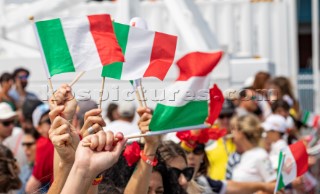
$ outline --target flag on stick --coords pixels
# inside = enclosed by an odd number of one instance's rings
[[[113,22],[115,33],[123,52],[125,56],[125,62],[121,63],[121,62],[114,63],[104,67],[102,73],[102,77],[108,77],[121,80],[132,80],[139,79],[145,77],[156,77],[161,80],[163,80],[172,64],[174,59],[177,41],[177,37],[170,35],[158,32],[151,31],[119,23]]]
[[[284,149],[280,152],[278,169],[277,178],[277,183],[275,188],[275,192],[279,191],[280,190],[290,183],[296,178],[304,174],[308,169],[308,156],[305,145],[302,141],[300,141],[291,145]]]
[[[221,51],[217,52],[211,53],[194,52],[190,53],[181,58],[177,63],[180,70],[180,75],[174,84],[165,89],[166,95],[167,96],[165,101],[157,104],[150,125],[150,131],[161,131],[166,130],[175,131],[176,128],[181,129],[188,128],[190,129],[205,128],[209,127],[204,124],[209,114],[208,97],[209,80],[208,75],[218,63],[222,55]],[[218,115],[222,107],[223,101],[223,97],[221,92],[216,85],[210,91],[210,100],[215,103],[210,104],[210,110],[216,110]],[[214,114],[209,118],[210,124],[213,122],[215,116]]]
[[[99,15],[92,15],[83,17],[65,18],[60,18],[35,22],[34,26],[39,46],[41,50],[45,65],[45,67],[48,77],[50,77],[56,74],[68,72],[82,71],[86,71],[101,67],[114,62],[123,62],[124,58],[122,51],[117,41],[113,28],[112,22],[109,14],[103,14]]]

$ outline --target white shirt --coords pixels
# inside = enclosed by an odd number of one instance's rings
[[[122,132],[124,136],[133,135],[131,134],[136,134],[140,133],[140,131],[137,124],[135,124],[125,121],[119,120],[117,120],[112,122],[105,127],[104,126],[104,131],[112,131],[115,135],[118,132]],[[131,139],[134,141],[138,140],[140,139]]]
[[[273,169],[277,169],[278,167],[278,163],[280,151],[284,148],[286,148],[288,145],[286,141],[282,139],[280,139],[276,142],[271,144],[271,148],[270,150],[269,157],[271,161]]]
[[[28,163],[24,150],[22,144],[24,133],[24,132],[21,128],[17,127],[16,126],[13,130],[12,134],[3,141],[3,145],[7,146],[12,152],[17,160],[20,168],[21,168]]]
[[[241,159],[239,163],[233,168],[232,176],[232,180],[234,181],[245,182],[270,182],[275,180],[276,178],[276,173],[274,169],[272,167],[270,159],[269,161],[269,156],[267,152],[263,149],[258,147],[247,151],[241,155]]]

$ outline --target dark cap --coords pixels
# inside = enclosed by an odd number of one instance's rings
[[[222,109],[220,113],[220,115],[229,114],[233,114],[235,110],[235,106],[234,105],[232,102],[232,101],[226,99],[223,104]]]

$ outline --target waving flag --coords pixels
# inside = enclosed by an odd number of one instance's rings
[[[86,71],[101,67],[114,62],[124,62],[124,56],[115,36],[112,23],[110,16],[106,14],[100,15],[92,15],[84,17],[66,18],[60,18],[35,22],[35,29],[36,35],[44,61],[48,77],[58,74],[67,72]]]
[[[304,174],[308,169],[308,156],[306,148],[303,142],[299,141],[289,146],[280,152],[279,160],[279,164],[277,176],[277,183],[275,188],[275,192],[280,190],[290,183],[296,178]]]
[[[172,64],[174,59],[177,41],[177,37],[170,35],[158,32],[151,31],[119,23],[113,22],[115,33],[123,52],[125,56],[125,62],[121,63],[114,63],[104,67],[102,73],[102,77],[108,77],[116,79],[125,80],[132,80],[139,79],[145,77],[156,77],[161,80],[163,80]]]
[[[223,100],[222,92],[218,88],[216,85],[209,91],[210,97],[210,111],[207,98],[209,85],[209,80],[208,75],[218,63],[222,55],[222,52],[218,52],[210,53],[194,52],[186,55],[180,59],[177,63],[180,70],[180,75],[174,84],[165,89],[166,95],[165,101],[157,104],[150,125],[150,131],[160,131],[164,130],[175,131],[189,129],[205,128],[209,126],[203,125],[208,117],[208,123],[212,124],[222,108]]]

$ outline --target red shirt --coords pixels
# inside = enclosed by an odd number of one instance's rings
[[[43,184],[52,183],[53,181],[53,167],[54,151],[54,147],[49,138],[41,137],[37,140],[36,145],[36,153],[34,166],[32,174],[35,178]]]

